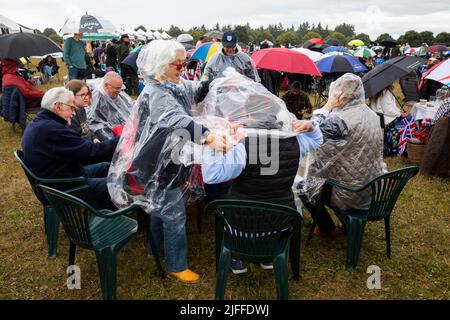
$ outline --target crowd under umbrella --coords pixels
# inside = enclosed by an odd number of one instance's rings
[[[378,65],[362,77],[366,98],[372,97],[390,85],[395,81],[415,70],[426,61],[422,58],[411,56],[398,56]]]
[[[257,68],[269,70],[299,74],[306,74],[314,76],[321,76],[321,73],[313,61],[307,56],[294,50],[286,48],[266,48],[253,53],[251,57]]]
[[[9,59],[14,59],[22,57],[35,56],[42,56],[58,52],[62,52],[61,48],[51,39],[43,35],[20,32],[18,33],[8,34],[0,37],[0,59],[11,58]]]
[[[208,62],[210,58],[220,50],[220,44],[216,42],[207,42],[198,47],[191,55],[191,59],[195,59],[200,60],[204,63]]]
[[[367,68],[356,58],[351,55],[343,53],[335,53],[329,53],[325,55],[320,59],[316,62],[317,66],[322,73],[354,73],[356,74],[367,71]]]
[[[326,40],[325,43],[331,46],[340,46],[340,41],[338,39],[332,38],[330,38]]]
[[[442,83],[447,86],[450,86],[450,60],[445,60],[436,65],[425,74],[424,74],[423,78],[425,79],[432,80]]]
[[[340,46],[331,46],[324,49],[323,49],[322,53],[327,54],[325,53],[336,52],[341,52],[350,53],[348,49],[346,47]]]
[[[380,42],[379,41],[379,45],[390,48],[395,47],[398,43],[397,41],[391,38],[387,38],[389,39],[385,39]]]
[[[384,47],[380,46],[373,46],[371,49],[375,52],[379,52],[384,50]]]
[[[204,34],[205,37],[220,39],[222,38],[223,34],[223,32],[217,30],[213,30],[211,31],[210,31]]]
[[[308,49],[319,52],[323,52],[323,50],[329,47],[330,47],[330,45],[323,43],[324,44],[320,44],[314,45],[308,48]]]
[[[178,36],[176,40],[177,42],[181,43],[185,43],[193,41],[195,39],[189,34],[186,33],[182,34],[178,35]]]
[[[59,31],[60,35],[71,33],[117,33],[118,29],[108,20],[100,16],[91,15],[87,13],[83,15],[77,15],[70,18],[66,20],[63,26]]]
[[[368,48],[361,48],[357,50],[352,54],[356,57],[367,58],[368,58],[376,56],[376,52]]]
[[[315,51],[310,50],[305,48],[295,48],[291,49],[294,50],[303,54],[309,57],[309,58],[315,62],[323,56],[323,53],[322,53]]]
[[[303,47],[308,48],[310,48],[316,45],[320,45],[324,43],[324,40],[320,38],[313,38],[304,42]]]
[[[427,50],[427,52],[432,54],[435,53],[441,53],[445,51],[449,50],[449,48],[443,45],[438,45],[437,44],[430,46]]]

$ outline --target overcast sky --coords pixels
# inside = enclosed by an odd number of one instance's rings
[[[66,19],[74,14],[87,12],[94,15],[99,15],[108,19],[118,28],[123,27],[127,29],[141,24],[150,29],[168,29],[171,24],[187,29],[194,25],[211,27],[217,22],[221,24],[244,24],[248,22],[253,27],[281,22],[285,25],[297,25],[304,21],[315,23],[321,22],[323,26],[328,25],[330,29],[343,22],[354,24],[357,33],[368,33],[372,39],[385,32],[397,37],[409,30],[423,31],[428,30],[437,34],[441,32],[450,32],[450,0],[374,0],[370,1],[342,0],[311,0],[307,1],[291,0],[264,0],[254,1],[232,0],[184,0],[155,1],[133,0],[110,1],[100,0],[19,0],[13,1],[1,0],[0,13],[13,20],[28,27],[42,30],[46,27],[52,27],[58,32]]]

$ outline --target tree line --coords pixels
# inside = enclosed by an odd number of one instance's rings
[[[436,43],[450,45],[450,33],[444,32],[435,35],[430,31],[424,31],[420,32],[413,30],[408,31],[396,39],[392,37],[389,33],[384,33],[380,35],[375,39],[371,39],[370,36],[364,33],[356,33],[354,25],[342,23],[331,29],[326,25],[324,28],[321,23],[316,24],[307,22],[303,22],[296,26],[285,26],[281,23],[275,24],[270,24],[266,27],[261,26],[256,28],[252,28],[249,23],[242,25],[220,25],[217,22],[212,28],[208,28],[204,25],[198,26],[185,30],[175,25],[171,25],[168,30],[159,29],[160,32],[165,31],[174,38],[183,33],[188,33],[192,35],[196,41],[206,33],[213,30],[224,31],[235,30],[238,41],[245,43],[259,43],[266,39],[274,43],[286,44],[289,43],[292,45],[301,44],[310,39],[315,38],[319,38],[328,39],[333,38],[339,40],[342,45],[346,45],[350,41],[354,39],[362,40],[365,44],[378,43],[384,40],[392,39],[404,44],[408,43],[413,47],[417,47],[425,43],[429,45]],[[46,36],[59,43],[62,39],[53,28],[45,28],[42,32],[38,30],[35,31]],[[135,30],[141,29],[147,32],[147,29],[142,25],[135,28]]]

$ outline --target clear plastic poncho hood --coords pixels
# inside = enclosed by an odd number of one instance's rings
[[[218,78],[211,82],[208,95],[197,107],[198,120],[211,130],[218,129],[224,124],[231,123],[240,126],[245,132],[251,132],[255,129],[264,129],[277,131],[282,136],[288,137],[296,135],[292,130],[291,121],[296,118],[287,110],[284,101],[271,93],[262,85],[239,73],[234,68],[227,68],[223,73],[223,77]]]
[[[317,149],[310,152],[302,162],[304,173],[301,181],[298,186],[298,194],[312,203],[316,202],[326,179],[333,179],[348,185],[361,186],[382,172],[385,167],[383,160],[383,141],[379,123],[379,119],[375,112],[365,105],[364,91],[361,79],[354,74],[346,74],[333,82],[330,88],[330,98],[344,98],[345,104],[342,108],[332,111],[325,120],[320,120],[320,127],[324,135],[324,143]],[[333,188],[332,204],[343,210],[350,208],[367,209],[370,202],[370,190],[355,194]]]
[[[98,138],[103,141],[115,137],[112,130],[117,126],[124,125],[130,114],[133,104],[132,100],[126,93],[121,91],[116,99],[113,99],[106,94],[103,87],[103,79],[98,86],[94,90],[92,94],[92,101],[91,105],[87,110],[87,117],[91,129]]]

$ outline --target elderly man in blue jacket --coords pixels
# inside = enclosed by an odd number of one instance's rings
[[[22,145],[25,163],[34,174],[42,178],[62,178],[85,177],[89,185],[95,192],[100,205],[106,208],[115,209],[110,199],[106,184],[106,178],[111,160],[118,142],[119,137],[99,143],[93,143],[84,139],[67,127],[70,122],[75,110],[73,93],[63,87],[59,87],[48,90],[42,100],[41,104],[43,109],[26,129],[22,139]]]

